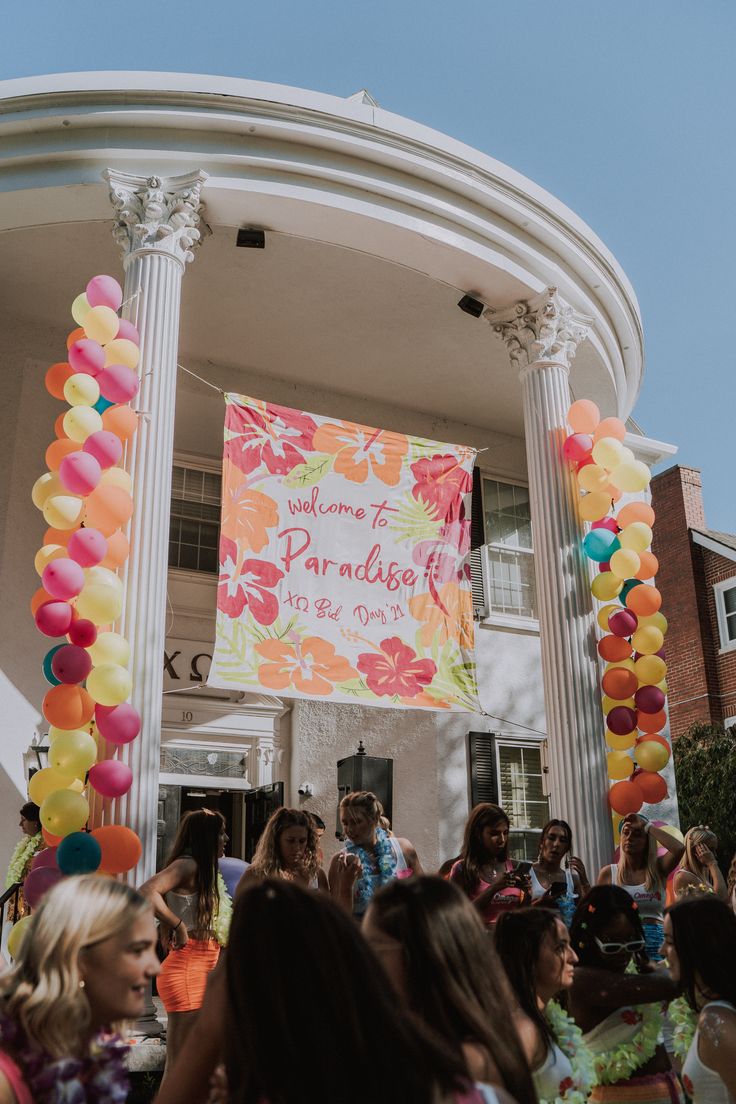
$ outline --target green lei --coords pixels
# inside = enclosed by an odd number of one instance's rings
[[[691,1046],[697,1025],[698,1015],[692,1010],[684,997],[678,997],[669,1004],[668,1015],[673,1025],[673,1052],[683,1063]]]
[[[545,1015],[560,1048],[570,1061],[573,1075],[564,1086],[564,1090],[552,1101],[546,1101],[540,1098],[539,1104],[585,1104],[595,1081],[593,1058],[583,1039],[583,1033],[574,1021],[561,1007],[556,1001],[550,1001],[545,1010]]]
[[[217,941],[222,947],[227,944],[233,910],[232,901],[221,873],[218,872],[217,882],[219,897],[219,906],[213,918],[213,927]]]
[[[27,866],[38,851],[46,845],[40,832],[31,837],[26,836],[18,842],[13,852],[5,879],[5,889],[9,888],[13,885],[23,881],[27,872]]]
[[[641,1026],[634,1039],[612,1048],[605,1052],[594,1055],[594,1067],[598,1083],[603,1084],[614,1084],[628,1079],[654,1055],[662,1028],[663,1018],[661,1006],[657,1003],[640,1005],[633,1008],[620,1009],[618,1014],[629,1023],[629,1017],[636,1016]]]

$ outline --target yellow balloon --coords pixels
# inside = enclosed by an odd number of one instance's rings
[[[648,655],[642,655],[635,663],[634,669],[638,679],[644,685],[654,685],[660,682],[666,676],[667,666],[664,660],[658,656],[652,654]]]
[[[84,570],[85,581],[85,585],[101,585],[110,587],[117,592],[122,592],[122,580],[113,570],[96,565]]]
[[[652,740],[650,741],[644,741],[637,746],[634,754],[638,765],[645,770],[657,772],[663,769],[670,759],[670,751],[657,741]]]
[[[606,663],[604,671],[607,671],[613,669],[617,669],[624,668],[633,672],[635,672],[635,664],[632,657],[624,658],[626,659]]]
[[[94,406],[100,396],[100,388],[95,378],[91,374],[79,372],[74,374],[67,379],[63,387],[65,400],[73,407],[78,406]]]
[[[622,735],[615,734],[607,730],[605,737],[607,745],[612,749],[618,751],[623,751],[634,747],[636,740],[636,736],[635,732]]]
[[[137,345],[128,339],[118,338],[111,341],[106,345],[105,352],[105,365],[116,364],[124,365],[134,370],[137,368],[140,358],[140,351]]]
[[[8,954],[14,959],[18,959],[33,920],[32,916],[28,915],[23,917],[15,923],[8,934],[7,943]]]
[[[43,516],[50,527],[61,530],[70,530],[75,528],[81,520],[84,510],[84,502],[80,496],[65,494],[54,494],[48,498],[43,507]]]
[[[46,767],[34,773],[30,780],[28,788],[29,796],[34,803],[40,806],[51,793],[65,789],[73,779],[73,774],[64,775],[50,767]]]
[[[97,704],[109,707],[119,705],[127,699],[132,689],[132,679],[130,673],[122,666],[115,664],[104,664],[94,668],[87,677],[86,686],[88,692]]]
[[[651,626],[657,628],[662,634],[664,638],[668,628],[668,623],[666,618],[659,610],[653,614],[643,617],[638,617],[638,624],[639,628]]]
[[[103,427],[101,415],[90,406],[72,406],[63,417],[63,428],[68,437],[76,442],[83,443],[92,434],[100,431]]]
[[[89,808],[87,800],[81,795],[65,789],[50,794],[42,804],[40,810],[40,818],[42,824],[50,834],[63,837],[73,832],[82,830],[86,825],[89,815]]]
[[[70,781],[75,778],[83,778],[97,759],[97,745],[95,740],[87,733],[80,730],[73,730],[57,737],[50,746],[48,755],[51,768],[64,775],[68,776]]]
[[[662,679],[656,684],[659,689],[661,689],[666,696],[668,692],[668,687],[666,679]]]
[[[77,599],[76,606],[78,614],[82,617],[93,621],[94,625],[106,625],[115,622],[121,614],[123,602],[122,592],[109,586],[94,583],[85,585]]]
[[[95,667],[99,667],[105,664],[116,664],[126,668],[130,657],[130,647],[128,641],[120,634],[113,632],[101,632],[94,643],[87,649]]]
[[[116,486],[122,488],[127,493],[132,495],[133,488],[133,484],[131,476],[125,469],[118,467],[112,467],[103,472],[100,482],[101,485]]]
[[[619,701],[612,698],[607,695],[603,694],[601,702],[603,714],[607,715],[613,708],[620,707],[627,707],[632,709],[636,708],[634,699],[633,697],[628,699]]]
[[[119,319],[115,311],[106,306],[97,306],[91,308],[86,315],[82,324],[88,338],[104,345],[112,341],[115,337],[119,328]]]
[[[597,615],[597,621],[600,628],[607,634],[609,631],[608,619],[612,613],[621,611],[621,606],[617,604],[607,604],[600,609]]]
[[[664,639],[662,632],[658,628],[653,625],[643,626],[638,628],[632,637],[632,642],[634,649],[642,655],[650,655],[659,651],[663,647]]]
[[[631,493],[642,492],[648,487],[651,477],[650,471],[645,463],[635,460],[623,460],[611,473],[610,480],[613,485],[623,492]]]
[[[630,755],[625,751],[610,751],[607,756],[607,769],[609,778],[616,780],[621,780],[629,778],[633,772],[634,768],[634,764]]]
[[[623,581],[614,575],[610,571],[597,574],[594,578],[591,584],[591,590],[594,596],[600,601],[607,602],[616,597],[620,592],[623,586]]]
[[[592,451],[592,455],[596,464],[604,468],[609,472],[616,468],[621,462],[623,451],[623,446],[620,441],[612,437],[606,437],[597,441],[594,445]]]
[[[603,491],[608,483],[608,472],[602,467],[596,464],[588,464],[579,469],[577,477],[579,485],[583,490],[590,492],[599,491]]]
[[[38,551],[34,559],[34,566],[38,575],[41,576],[47,564],[58,558],[66,558],[68,555],[67,549],[60,545],[52,544],[42,546]]]
[[[47,499],[53,495],[64,492],[64,487],[57,472],[46,472],[35,481],[31,492],[31,496],[33,503],[38,509],[42,510]]]
[[[71,313],[74,320],[78,326],[83,326],[85,320],[91,308],[87,298],[86,293],[82,293],[74,299],[71,308]]]
[[[615,847],[620,843],[620,824],[622,819],[620,814],[614,813],[612,818],[613,840]]]
[[[623,547],[612,553],[609,563],[612,573],[623,580],[626,580],[635,576],[640,567],[640,558],[637,552]]]
[[[89,735],[90,725],[82,729],[62,729],[56,726],[50,725],[48,732],[48,738],[50,743],[60,736],[67,735],[70,733],[79,733],[83,735]]]
[[[580,499],[579,506],[580,517],[585,521],[592,522],[600,519],[606,516],[611,506],[611,499],[609,495],[601,491],[595,491],[587,494]]]
[[[645,522],[633,522],[620,531],[618,538],[622,549],[630,550],[637,554],[645,551],[650,547],[652,539],[652,530]]]
[[[67,790],[80,794],[84,792],[85,787],[85,783],[81,779],[77,778],[72,781],[67,788]]]

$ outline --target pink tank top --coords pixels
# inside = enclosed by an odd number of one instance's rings
[[[24,1079],[21,1069],[6,1053],[0,1051],[0,1072],[6,1079],[16,1098],[17,1104],[33,1104],[33,1099]]]
[[[522,901],[522,891],[515,887],[506,887],[496,893],[491,901],[486,904],[482,911],[483,920],[488,925],[495,924],[501,914],[512,908],[519,907]],[[489,888],[490,883],[480,880],[477,886],[469,899],[474,900]],[[511,860],[506,860],[505,867],[506,871],[510,873],[514,868]],[[451,873],[451,878],[462,865],[459,860],[453,867]]]

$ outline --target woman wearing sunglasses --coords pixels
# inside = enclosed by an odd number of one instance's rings
[[[583,1033],[584,1040],[592,1054],[598,1082],[590,1097],[590,1104],[675,1104],[683,1099],[666,1051],[659,1041],[663,1023],[662,1004],[677,996],[678,986],[665,971],[654,969],[649,962],[638,906],[629,893],[617,886],[595,886],[577,907],[570,934],[571,944],[579,959],[569,997],[569,1010]],[[632,962],[636,971],[629,972]]]

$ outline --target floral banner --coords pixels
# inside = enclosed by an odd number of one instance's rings
[[[237,395],[227,395],[216,642],[208,683],[213,686],[258,691],[281,696],[395,707],[473,711],[478,707],[474,659],[474,630],[469,563],[473,450],[314,415]]]

